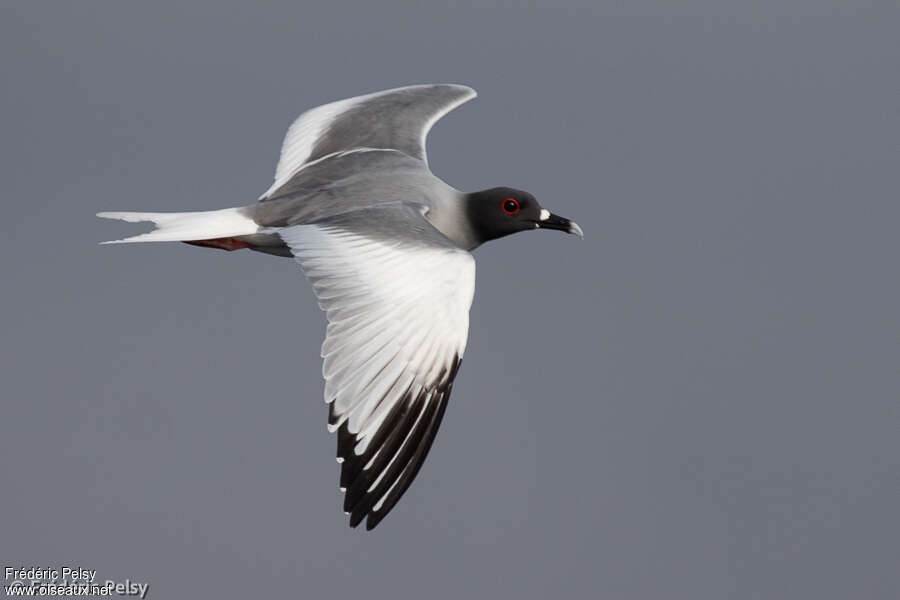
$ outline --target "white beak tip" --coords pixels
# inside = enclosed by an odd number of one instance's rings
[[[573,234],[579,237],[580,239],[584,240],[584,235],[583,231],[578,224],[570,220],[568,233]]]

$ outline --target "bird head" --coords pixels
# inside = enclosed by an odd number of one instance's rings
[[[531,193],[508,187],[496,187],[467,195],[467,208],[472,225],[481,243],[521,231],[536,229],[553,229],[576,235],[583,240],[583,232],[575,222],[552,213],[540,205]]]

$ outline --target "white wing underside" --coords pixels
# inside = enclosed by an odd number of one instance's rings
[[[349,431],[361,438],[356,454],[361,454],[394,398],[408,387],[433,387],[441,372],[449,368],[455,356],[462,356],[466,345],[469,311],[474,291],[475,260],[466,251],[431,248],[410,252],[383,241],[375,241],[346,231],[332,230],[315,225],[301,225],[284,230],[282,234],[314,288],[321,308],[326,311],[329,324],[322,350],[326,403],[332,403],[339,422],[328,425],[332,432],[347,420]],[[383,410],[375,410],[380,402]]]
[[[331,405],[329,430],[341,429],[338,458],[342,464],[342,489],[351,488],[345,500],[345,511],[353,511],[351,526],[369,512],[369,528],[384,516],[377,513],[407,470],[402,464],[391,470],[395,460],[408,460],[412,449],[404,447],[423,438],[418,421],[431,418],[446,400],[455,371],[466,347],[468,315],[474,292],[475,267],[472,255],[454,246],[422,245],[411,249],[408,243],[372,238],[340,228],[315,223],[278,230],[313,286],[321,307],[328,315],[327,335],[322,347],[325,401]],[[406,439],[384,442],[401,421],[405,421]],[[392,481],[381,482],[387,472]],[[342,453],[340,444],[351,443]],[[411,479],[419,465],[412,465]],[[381,472],[368,474],[370,467]],[[378,456],[389,451],[395,456]],[[364,466],[351,464],[365,460]]]

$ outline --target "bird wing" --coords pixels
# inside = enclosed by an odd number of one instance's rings
[[[340,486],[345,493],[344,509],[349,515],[352,528],[368,516],[366,527],[371,530],[390,511],[412,482],[427,454],[440,423],[466,346],[469,311],[474,294],[475,262],[471,254],[455,245],[424,218],[422,206],[397,202],[342,214],[311,223],[277,229],[313,286],[321,307],[328,315],[327,335],[322,347],[325,402],[329,403],[329,430],[338,432],[337,458],[342,465]]]
[[[362,148],[394,149],[427,163],[426,150],[426,137],[433,124],[446,113],[476,96],[475,90],[466,86],[449,84],[434,84],[403,87],[333,102],[306,111],[290,126],[284,139],[273,185],[259,198],[267,198],[306,165],[327,156]]]

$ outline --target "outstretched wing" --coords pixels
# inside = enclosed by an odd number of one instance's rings
[[[367,529],[373,528],[389,512],[412,482],[429,450],[440,423],[466,344],[469,312],[474,292],[475,265],[472,255],[459,248],[428,223],[417,204],[395,203],[338,215],[311,224],[297,225],[277,230],[294,255],[312,285],[329,322],[322,349],[326,402],[330,404],[329,429],[338,431],[337,460],[342,463],[341,487],[345,494],[344,508],[354,528],[368,515]]]
[[[335,153],[365,148],[394,149],[427,163],[425,144],[427,135],[433,124],[446,113],[476,96],[476,92],[467,86],[447,84],[435,84],[403,87],[333,102],[314,108],[302,114],[289,128],[283,143],[273,185],[259,199],[267,198],[307,164]]]

